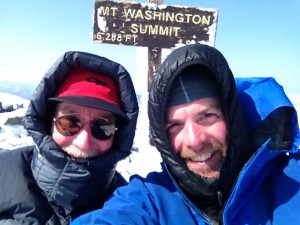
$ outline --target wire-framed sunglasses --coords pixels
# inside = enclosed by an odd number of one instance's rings
[[[110,139],[115,133],[117,129],[115,125],[115,121],[114,118],[104,118],[101,117],[89,122],[92,136],[97,139],[102,141]],[[83,123],[77,116],[73,115],[64,115],[53,119],[56,128],[59,133],[65,136],[72,136],[78,133],[83,127],[86,123]]]

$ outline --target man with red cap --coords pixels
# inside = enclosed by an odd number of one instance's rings
[[[0,224],[68,224],[76,217],[94,209],[100,208],[106,199],[117,187],[125,185],[126,181],[116,170],[116,163],[129,155],[133,142],[139,108],[134,87],[130,76],[123,66],[106,58],[83,52],[67,52],[55,62],[42,79],[33,96],[25,116],[25,126],[34,141],[35,145],[0,153]]]

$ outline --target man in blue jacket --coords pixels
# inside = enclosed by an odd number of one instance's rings
[[[73,225],[84,224],[179,224],[208,224],[212,225],[221,224],[282,224],[300,224],[300,216],[298,208],[300,201],[300,174],[299,131],[296,111],[282,89],[273,78],[245,78],[235,79],[223,55],[217,49],[204,45],[196,44],[179,48],[173,51],[160,67],[151,85],[148,104],[148,112],[153,140],[163,159],[163,171],[159,173],[151,173],[144,179],[138,176],[133,176],[128,186],[117,189],[110,200],[104,204],[104,208],[87,214],[74,221]]]

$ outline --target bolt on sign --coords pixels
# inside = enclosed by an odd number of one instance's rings
[[[172,48],[178,45],[183,45],[195,43],[203,43],[212,46],[214,46],[217,23],[218,9],[198,8],[164,5],[159,5],[152,3],[121,2],[105,0],[95,0],[94,16],[93,37],[94,42],[114,44],[118,44],[149,47],[156,48]]]

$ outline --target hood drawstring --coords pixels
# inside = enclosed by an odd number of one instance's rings
[[[221,191],[218,191],[217,193],[219,205],[222,206],[223,204],[223,195]]]

